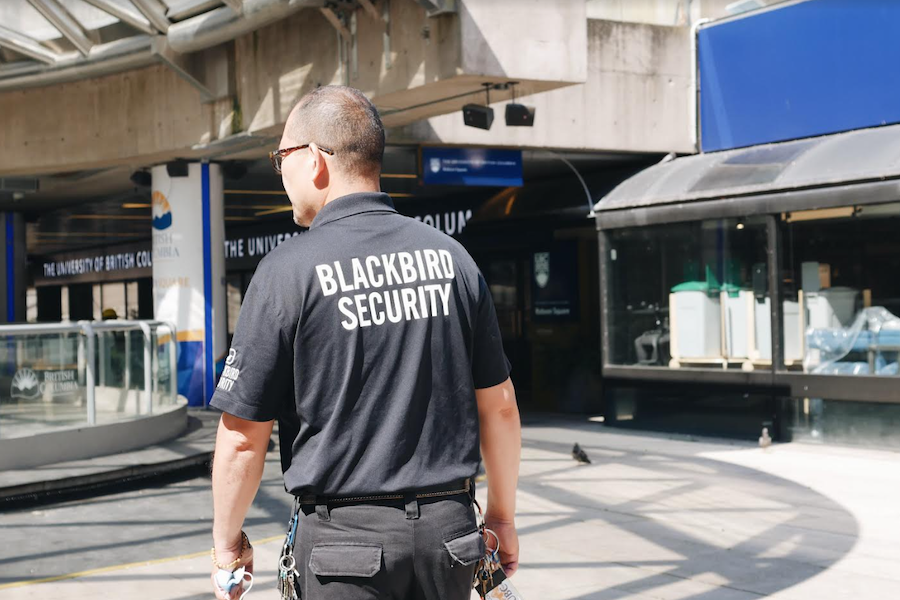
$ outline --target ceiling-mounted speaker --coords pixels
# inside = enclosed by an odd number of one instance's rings
[[[490,129],[494,119],[494,112],[492,107],[474,104],[466,104],[463,108],[464,121],[465,125],[486,130]]]
[[[171,178],[178,177],[187,177],[189,173],[188,162],[185,160],[180,159],[166,164],[167,173]]]
[[[131,173],[130,180],[136,187],[151,187],[152,181],[152,177],[150,172],[142,170]]]
[[[529,127],[533,126],[535,113],[535,108],[515,103],[506,104],[505,117],[507,126],[525,126]]]

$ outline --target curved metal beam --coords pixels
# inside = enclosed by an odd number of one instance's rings
[[[55,0],[27,0],[55,28],[78,49],[81,54],[85,56],[89,53],[94,43],[86,34],[80,23],[61,5]]]
[[[109,0],[84,0],[84,1],[116,18],[130,26],[144,33],[152,35],[158,33],[156,29],[139,13],[131,10],[122,5],[114,3]]]
[[[108,0],[84,0],[90,4],[139,30],[153,35],[158,31],[165,31],[168,45],[173,52],[185,54],[202,50],[227,42],[284,18],[304,8],[325,6],[325,0],[219,0],[227,5],[173,24],[163,14],[157,0],[130,0],[140,13]],[[64,82],[113,73],[154,63],[160,59],[151,53],[149,40],[143,36],[135,36],[100,45],[93,45],[83,57],[76,52],[56,53],[30,37],[0,26],[0,45],[49,66],[22,62],[0,68],[0,90],[16,89]],[[36,3],[59,2],[59,0],[28,0]],[[240,12],[234,11],[233,6],[239,6]]]
[[[128,39],[126,44],[112,43],[123,48],[136,46],[135,41],[139,43],[141,49],[127,53],[112,52],[105,47],[110,45],[95,46],[91,53],[91,57],[81,57],[76,53],[71,53],[75,60],[67,60],[65,65],[56,63],[56,68],[36,68],[34,72],[7,79],[0,79],[0,91],[4,91],[39,86],[64,83],[144,67],[157,62],[158,58],[150,54],[150,38],[142,35],[140,40]],[[102,58],[92,59],[94,55]]]
[[[167,33],[171,24],[165,15],[152,0],[130,0],[134,5],[153,26],[161,33]]]
[[[36,40],[30,37],[12,30],[0,25],[0,46],[4,47],[43,63],[50,65],[56,64],[59,60],[60,55],[42,45]]]
[[[229,7],[237,14],[242,14],[243,10],[242,0],[221,0],[225,5]]]
[[[221,0],[170,0],[166,14],[167,19],[173,22],[181,21],[210,11],[218,7],[222,4]]]
[[[288,16],[305,7],[320,7],[325,4],[324,0],[243,0],[243,15],[236,14],[231,8],[226,6],[172,25],[167,35],[170,47],[177,52],[186,53],[198,51],[231,40]]]

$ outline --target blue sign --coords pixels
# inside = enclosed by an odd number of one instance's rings
[[[900,42],[900,2],[880,1],[808,0],[702,28],[698,34],[700,90],[701,149],[712,151],[815,136],[900,122]]]
[[[500,187],[523,186],[522,163],[522,152],[517,150],[506,150],[463,148],[443,148],[425,147],[422,151],[423,182],[427,185],[496,186]]]

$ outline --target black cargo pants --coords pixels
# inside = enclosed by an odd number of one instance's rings
[[[360,600],[381,599],[404,600],[469,600],[477,562],[484,556],[484,542],[478,530],[471,498],[466,493],[453,496],[419,499],[409,496],[404,500],[343,504],[302,505],[294,552],[304,600]]]

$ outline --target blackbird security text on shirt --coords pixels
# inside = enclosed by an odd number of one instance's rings
[[[447,250],[422,249],[409,252],[397,252],[350,259],[349,263],[338,261],[317,265],[316,270],[323,295],[327,297],[342,293],[337,305],[341,315],[341,324],[346,330],[433,317],[450,315],[451,280],[455,277],[453,258]]]

